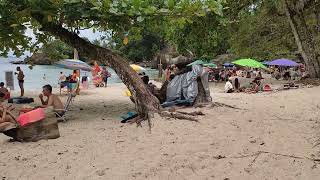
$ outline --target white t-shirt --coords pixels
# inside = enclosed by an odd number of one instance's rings
[[[227,81],[225,85],[225,92],[227,92],[231,89],[233,89],[233,87],[231,83],[232,82]]]

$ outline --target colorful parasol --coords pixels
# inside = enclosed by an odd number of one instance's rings
[[[267,69],[267,67],[261,63],[253,59],[242,59],[234,61],[231,63],[238,65],[246,67],[257,68]]]
[[[132,64],[130,65],[133,70],[137,72],[146,71],[146,69],[140,66],[135,64]]]

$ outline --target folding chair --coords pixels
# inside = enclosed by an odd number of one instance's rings
[[[58,119],[58,122],[66,122],[66,112],[70,111],[69,110],[69,107],[73,99],[76,95],[72,93],[69,93],[66,103],[64,107],[64,109],[56,109],[54,110],[55,114]]]

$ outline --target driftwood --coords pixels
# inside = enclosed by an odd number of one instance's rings
[[[198,119],[195,118],[194,115],[187,114],[184,112],[185,113],[177,112],[172,112],[166,111],[162,111],[160,114],[160,116],[164,117],[177,119],[180,120],[187,120],[192,121],[199,122]]]
[[[205,115],[203,112],[199,111],[190,112],[189,114],[189,112],[177,111],[177,113],[188,115],[193,116],[195,116],[202,115],[200,116]]]

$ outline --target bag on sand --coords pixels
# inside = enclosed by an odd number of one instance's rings
[[[44,139],[55,139],[60,137],[60,135],[58,125],[56,118],[46,118],[46,119],[32,123],[29,124],[23,127],[20,127],[6,131],[3,133],[6,135],[13,138],[15,140],[23,142],[35,142]]]

